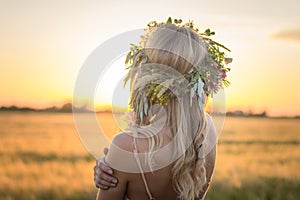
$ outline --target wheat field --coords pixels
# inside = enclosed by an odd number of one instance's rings
[[[25,199],[31,200],[40,199],[44,200],[57,199],[95,199],[97,190],[93,183],[93,167],[96,159],[88,153],[77,134],[72,114],[64,113],[6,112],[0,112],[0,200]],[[217,162],[212,184],[207,196],[206,200],[232,200],[236,199],[263,200],[300,200],[300,119],[242,118],[227,117],[219,140]],[[104,130],[110,138],[118,129],[110,113],[98,114]],[[99,147],[99,155],[101,155],[101,147]]]

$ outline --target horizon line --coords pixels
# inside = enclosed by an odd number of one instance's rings
[[[42,108],[38,108],[30,106],[20,106],[12,104],[13,105],[8,106],[0,105],[0,111],[22,111],[45,112],[49,111],[50,112],[73,112],[74,108],[82,112],[96,112],[94,113],[103,112],[112,112],[114,107],[115,108],[122,110],[127,110],[128,108],[117,106],[113,106],[110,104],[103,104],[90,108],[95,108],[93,109],[88,109],[86,105],[82,107],[75,108],[71,102],[67,103],[65,103],[61,106],[55,106],[55,105]],[[247,112],[246,109],[228,109],[224,114],[228,115],[228,116],[253,117],[257,116],[258,117],[282,118],[300,118],[300,114],[288,115],[269,115],[266,109],[260,112],[253,112],[247,108]]]

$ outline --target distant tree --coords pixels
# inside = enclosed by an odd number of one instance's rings
[[[72,112],[72,107],[73,107],[71,103],[68,103],[64,104],[60,110],[62,112]]]

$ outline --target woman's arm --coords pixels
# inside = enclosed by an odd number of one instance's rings
[[[114,170],[114,174],[113,175],[118,178],[119,182],[117,187],[113,188],[111,188],[108,190],[103,190],[99,189],[96,200],[124,200],[126,194],[128,181],[127,180],[127,174],[123,172],[116,170]]]
[[[105,157],[101,157],[96,160],[96,164],[93,169],[94,169],[94,183],[96,187],[104,190],[108,189],[111,187],[116,187],[118,182],[118,180],[114,177],[112,176],[113,172],[113,169],[109,167],[105,161],[104,162]],[[108,152],[108,148],[104,148],[104,155],[106,156]]]
[[[110,188],[109,190],[99,190],[97,196],[97,200],[124,200],[127,193],[127,189],[129,177],[130,177],[130,173],[125,171],[120,171],[120,165],[123,166],[124,162],[122,162],[122,155],[120,155],[120,151],[130,152],[128,153],[133,152],[132,149],[132,136],[128,136],[128,135],[124,133],[120,133],[113,138],[112,143],[110,147],[110,151],[108,153],[105,158],[105,162],[107,162],[110,166],[114,168],[113,170],[113,174],[112,174],[117,180],[118,178],[118,186],[114,188]],[[119,151],[116,151],[116,149],[119,149]],[[127,160],[125,160],[129,162],[131,161]]]

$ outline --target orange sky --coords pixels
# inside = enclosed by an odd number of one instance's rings
[[[196,0],[175,2],[154,0],[143,3],[139,1],[112,1],[108,2],[100,1],[62,1],[17,1],[13,0],[1,2],[0,11],[0,22],[1,26],[0,37],[0,106],[16,105],[20,106],[45,107],[53,105],[59,106],[64,103],[72,100],[73,89],[77,74],[86,57],[100,44],[114,35],[137,28],[142,28],[151,20],[165,20],[169,16],[186,20],[193,19],[199,27],[205,29],[209,27],[218,34],[213,38],[229,47],[232,51],[231,55],[234,59],[229,77],[232,84],[226,91],[227,110],[241,109],[247,111],[259,112],[265,110],[271,115],[300,115],[300,94],[299,67],[300,37],[299,16],[300,4],[298,0],[277,1],[271,0],[264,1],[254,0],[250,2],[234,0],[224,1],[200,1]],[[109,83],[100,96],[107,96],[106,92],[111,90]],[[110,102],[106,97],[96,103],[98,104]],[[124,66],[119,66],[120,72]]]

